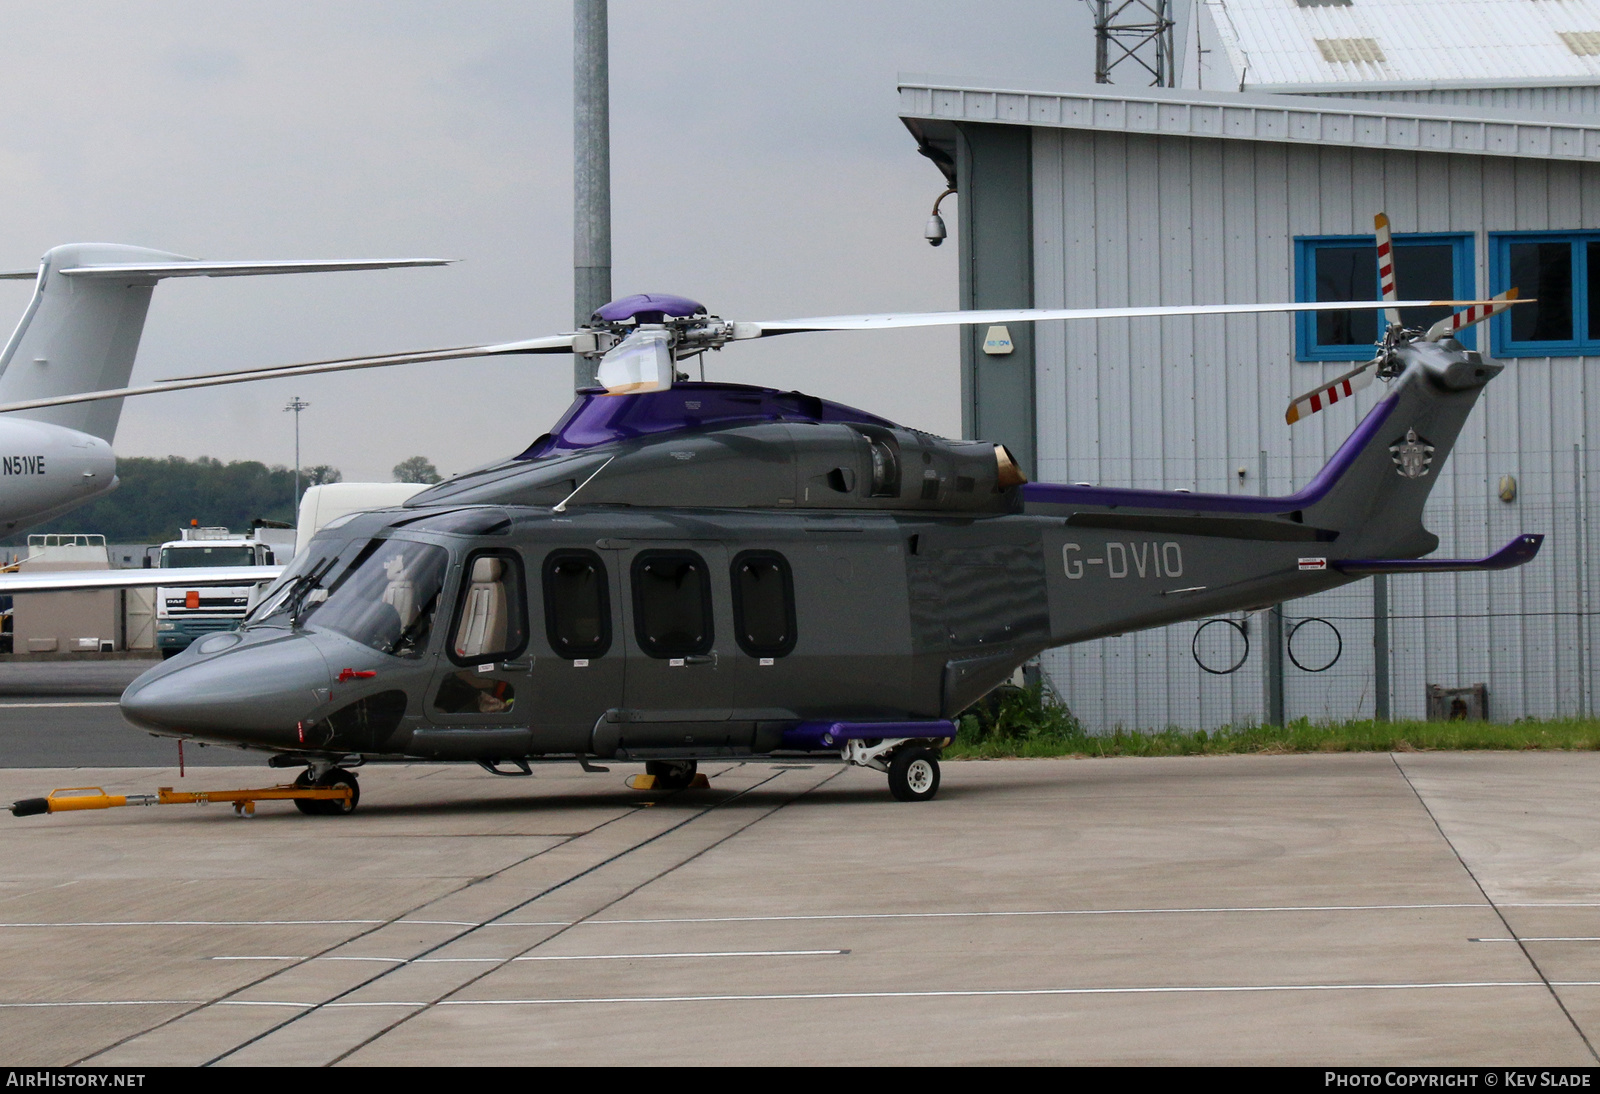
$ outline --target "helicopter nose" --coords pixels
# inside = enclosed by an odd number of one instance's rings
[[[327,693],[331,678],[325,659],[305,636],[293,636],[256,645],[243,645],[210,657],[157,667],[133,682],[122,695],[120,706],[124,717],[134,725],[150,730],[188,733],[260,744],[292,744],[296,739],[296,722],[307,717]]]

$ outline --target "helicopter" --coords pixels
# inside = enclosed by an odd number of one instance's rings
[[[273,261],[206,261],[149,248],[97,243],[59,245],[46,252],[36,269],[0,272],[0,280],[33,280],[35,293],[0,356],[0,403],[88,393],[125,384],[131,373],[155,284],[169,277],[220,277],[383,269],[447,264],[437,259]],[[122,402],[99,398],[87,403],[44,405],[0,419],[0,535],[9,535],[105,495],[118,486],[113,442]]]
[[[270,767],[303,769],[294,786],[341,792],[295,802],[304,814],[344,815],[359,802],[358,767],[386,762],[473,762],[494,775],[530,776],[533,762],[642,763],[654,789],[690,787],[701,763],[752,758],[842,762],[881,771],[895,800],[928,801],[939,792],[940,750],[956,736],[958,714],[1049,648],[1231,611],[1256,610],[1375,574],[1506,569],[1533,559],[1543,536],[1524,534],[1485,559],[1424,559],[1439,543],[1422,525],[1423,505],[1474,403],[1501,368],[1453,337],[1517,301],[1398,301],[1389,260],[1380,301],[839,316],[755,323],[725,321],[688,298],[654,293],[609,302],[581,330],[525,341],[207,374],[138,387],[0,405],[0,411],[298,374],[503,354],[576,353],[596,361],[598,386],[581,390],[556,425],[517,454],[427,488],[401,505],[333,520],[267,586],[237,632],[212,634],[136,679],[120,700],[125,719],[154,734],[268,752]],[[1384,309],[1390,321],[1372,361],[1290,402],[1290,424],[1381,379],[1389,388],[1320,472],[1297,493],[1276,497],[1030,483],[1003,444],[941,438],[817,396],[733,383],[690,381],[678,363],[743,339],[804,332],[1094,318]],[[1466,305],[1425,332],[1402,326],[1398,308]],[[0,593],[26,591],[39,578],[0,576]],[[1379,219],[1380,263],[1386,260],[1387,222]],[[105,573],[94,585],[140,580]]]

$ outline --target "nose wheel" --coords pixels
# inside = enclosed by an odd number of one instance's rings
[[[328,789],[348,786],[350,794],[348,800],[315,800],[295,799],[295,805],[304,814],[316,816],[341,816],[354,812],[359,800],[359,784],[354,773],[346,769],[336,767],[327,770],[318,778],[308,769],[296,778],[294,785],[298,787],[318,787]]]

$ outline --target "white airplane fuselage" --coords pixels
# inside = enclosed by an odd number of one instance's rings
[[[110,444],[98,437],[58,425],[16,417],[0,418],[0,535],[9,535],[106,494],[117,486],[116,460]]]

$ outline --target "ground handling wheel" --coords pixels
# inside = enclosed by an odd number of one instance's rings
[[[683,790],[690,786],[697,772],[697,763],[693,761],[667,761],[653,760],[646,762],[646,774],[656,777],[655,788],[663,790]]]
[[[931,800],[936,795],[940,782],[940,769],[936,751],[922,746],[908,746],[896,752],[891,761],[888,773],[889,788],[895,799],[904,802],[918,802]]]
[[[302,772],[295,780],[296,787],[309,787],[314,786],[326,788],[348,786],[352,792],[348,801],[296,799],[294,804],[304,814],[316,816],[343,816],[354,811],[359,801],[359,786],[356,776],[348,770],[336,767],[327,771],[319,778],[313,778],[310,771]]]

